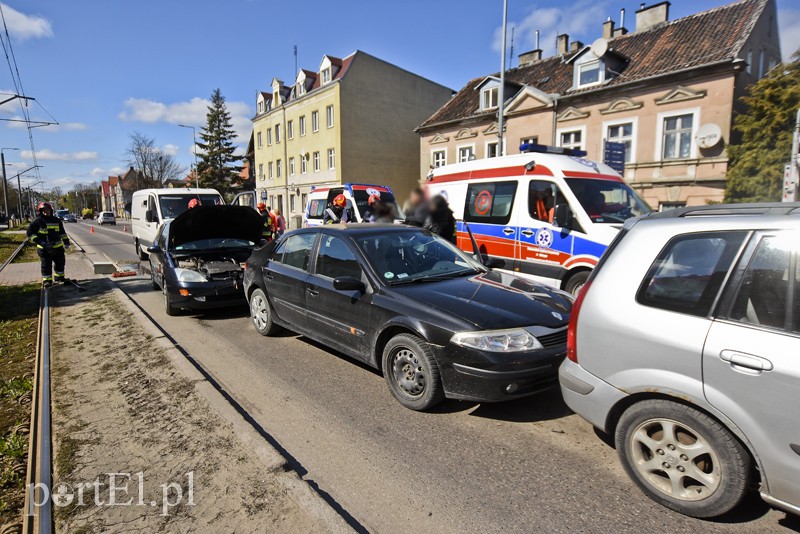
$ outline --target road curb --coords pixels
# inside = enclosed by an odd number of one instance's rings
[[[342,515],[338,512],[304,480],[294,471],[289,470],[286,458],[274,447],[232,403],[227,392],[220,391],[221,386],[212,384],[213,377],[200,371],[190,355],[164,332],[155,323],[123,289],[109,279],[105,279],[103,283],[109,284],[116,298],[154,340],[155,345],[162,348],[179,373],[192,382],[199,395],[208,402],[220,417],[230,424],[236,435],[246,447],[254,453],[268,472],[273,473],[294,501],[323,525],[328,532],[355,532]]]

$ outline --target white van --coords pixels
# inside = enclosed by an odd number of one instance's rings
[[[384,185],[346,183],[341,185],[331,186],[316,186],[309,194],[303,217],[303,227],[310,227],[323,225],[325,210],[336,196],[343,194],[347,200],[348,220],[352,222],[367,222],[369,202],[369,197],[374,194],[379,195],[382,202],[393,204],[397,222],[403,221],[404,217],[391,189]]]
[[[164,221],[173,219],[188,209],[189,202],[193,199],[198,199],[202,205],[220,205],[225,203],[219,192],[214,189],[180,188],[165,188],[163,189],[145,189],[134,192],[132,196],[131,217],[132,221],[131,228],[137,253],[141,260],[146,260],[148,256],[146,249],[153,244],[159,225]]]
[[[472,252],[472,244],[464,222],[468,224],[482,254],[503,259],[507,270],[543,281],[573,294],[577,294],[608,245],[628,218],[647,214],[652,210],[641,197],[608,165],[587,160],[584,152],[540,145],[523,145],[524,153],[447,165],[433,169],[427,178],[426,186],[429,196],[441,195],[446,198],[458,222],[458,247]]]

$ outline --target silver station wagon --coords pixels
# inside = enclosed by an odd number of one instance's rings
[[[599,429],[614,435],[619,457],[631,479],[653,500],[687,515],[706,518],[722,515],[734,508],[752,488],[759,487],[762,498],[775,507],[800,515],[800,203],[687,207],[628,221],[575,302],[570,322],[567,358],[559,369],[561,389],[568,406]]]

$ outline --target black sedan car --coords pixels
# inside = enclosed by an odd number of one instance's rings
[[[251,254],[261,236],[263,221],[257,212],[248,206],[218,206],[200,206],[189,210],[161,226],[152,246],[148,247],[152,284],[154,289],[161,289],[164,295],[165,312],[169,315],[175,315],[182,309],[204,309],[243,304],[243,285],[242,281],[245,261]]]
[[[568,294],[504,272],[490,270],[443,239],[422,229],[390,224],[327,225],[290,232],[255,253],[248,260],[244,280],[254,326],[261,335],[271,335],[284,326],[381,370],[393,395],[404,407],[423,411],[448,398],[482,401],[499,401],[528,395],[557,384],[557,368],[565,356],[567,328],[572,301]]]

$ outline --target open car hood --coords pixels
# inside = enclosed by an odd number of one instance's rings
[[[221,205],[217,206],[200,206],[187,210],[170,222],[170,247],[176,247],[186,243],[207,239],[237,239],[246,240],[258,244],[262,233],[263,219],[256,211],[249,207],[241,206]]]

